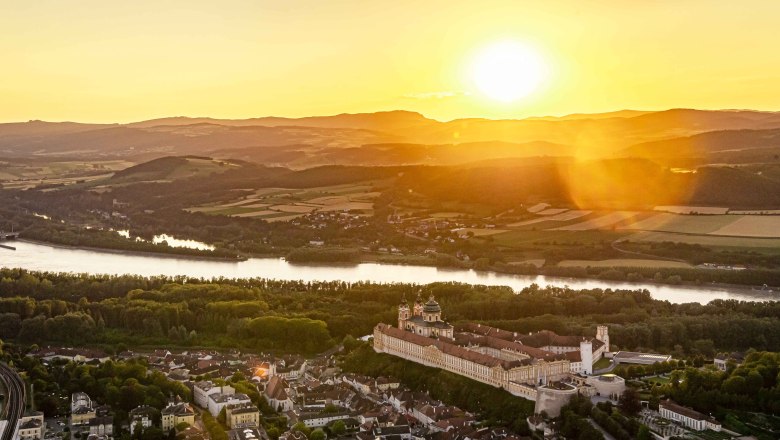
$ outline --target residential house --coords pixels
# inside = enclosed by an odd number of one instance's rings
[[[189,403],[183,402],[176,403],[174,402],[170,402],[167,407],[162,410],[162,430],[166,432],[174,428],[178,425],[182,423],[192,426],[195,422],[195,410],[191,407]]]
[[[235,404],[225,406],[226,414],[226,423],[230,429],[237,429],[251,427],[256,427],[260,426],[260,415],[259,410],[253,403]]]

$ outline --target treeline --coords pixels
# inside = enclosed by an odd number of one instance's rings
[[[356,263],[360,261],[360,252],[356,249],[328,248],[310,248],[305,247],[292,250],[286,257],[287,261],[293,263]]]
[[[512,331],[527,332],[549,329],[561,334],[593,336],[596,324],[609,324],[613,348],[670,352],[677,357],[701,355],[710,357],[717,351],[754,349],[780,351],[780,302],[750,302],[715,300],[707,304],[676,304],[652,299],[647,291],[528,287],[517,293],[509,288],[437,282],[429,285],[283,281],[258,279],[208,281],[185,277],[98,276],[31,272],[19,269],[0,269],[0,338],[35,342],[98,343],[113,344],[128,342],[148,344],[213,345],[310,353],[326,350],[347,335],[359,336],[369,334],[378,322],[393,323],[397,318],[397,305],[403,297],[412,301],[419,291],[424,300],[432,293],[442,305],[445,319],[453,323],[477,321]]]
[[[663,386],[662,391],[676,402],[691,407],[705,414],[712,414],[721,419],[725,418],[731,410],[755,411],[773,414],[780,414],[780,353],[760,352],[752,352],[746,357],[745,362],[738,366],[732,366],[725,372],[713,369],[688,368],[671,372],[669,384]]]
[[[712,283],[734,284],[752,286],[760,286],[765,284],[771,286],[780,286],[780,271],[765,269],[723,270],[688,268],[613,267],[609,268],[595,266],[579,267],[544,266],[539,268],[533,265],[513,265],[497,262],[492,267],[501,272],[523,275],[541,275],[559,277],[584,278],[592,278],[613,281],[648,282],[678,285],[684,282],[697,284]],[[579,254],[573,253],[566,258],[578,259]],[[621,255],[611,255],[604,258],[613,258]]]
[[[129,239],[122,236],[113,231],[86,229],[39,222],[34,226],[24,229],[23,238],[33,240],[65,246],[82,247],[90,247],[119,250],[133,252],[144,252],[191,256],[207,258],[232,259],[238,259],[242,258],[236,252],[221,248],[216,248],[212,250],[169,246],[165,244],[156,244],[150,241]]]

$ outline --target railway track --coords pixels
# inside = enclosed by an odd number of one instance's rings
[[[6,427],[0,438],[0,440],[13,440],[16,433],[19,419],[23,416],[26,399],[26,389],[23,381],[16,371],[4,364],[0,362],[0,379],[6,392],[5,405],[2,411],[2,418],[7,421]]]

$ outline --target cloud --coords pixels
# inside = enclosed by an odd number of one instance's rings
[[[454,98],[455,97],[466,96],[469,94],[464,92],[458,91],[436,91],[432,92],[411,93],[403,95],[404,98],[421,100],[440,99]]]

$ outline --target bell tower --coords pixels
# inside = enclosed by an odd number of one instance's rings
[[[424,304],[421,297],[421,292],[418,292],[417,297],[415,301],[413,312],[414,317],[415,316],[422,316],[424,307]]]
[[[608,327],[605,325],[598,325],[597,328],[596,339],[604,343],[605,345],[605,352],[611,352],[608,331]]]
[[[398,329],[405,329],[406,325],[405,326],[405,321],[409,319],[410,311],[409,307],[406,300],[405,295],[398,308]]]

